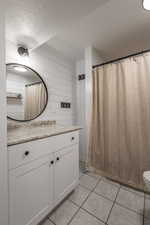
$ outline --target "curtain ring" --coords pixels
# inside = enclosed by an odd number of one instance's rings
[[[133,61],[137,62],[137,61],[136,57],[133,57]]]

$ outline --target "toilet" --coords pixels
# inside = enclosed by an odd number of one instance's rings
[[[143,179],[146,187],[149,192],[150,190],[150,171],[145,171],[143,174]]]

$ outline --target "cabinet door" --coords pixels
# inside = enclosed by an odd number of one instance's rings
[[[54,187],[55,205],[56,205],[70,192],[75,188],[78,183],[79,175],[79,162],[78,145],[74,145],[62,150],[55,154],[55,159],[54,178]]]
[[[15,170],[10,172],[9,179],[9,186],[10,212],[9,217],[10,225],[31,225],[36,224],[52,209],[53,205],[53,167],[50,162],[53,160],[53,157],[47,157],[33,162],[25,166],[20,167]]]

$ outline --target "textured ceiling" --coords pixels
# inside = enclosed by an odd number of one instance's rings
[[[150,12],[146,11],[142,8],[142,0],[29,0],[9,0],[9,4],[6,16],[6,38],[16,44],[23,43],[27,44],[29,48],[35,48],[45,42],[50,46],[56,49],[70,58],[74,59],[80,57],[84,47],[91,45],[98,49],[103,57],[107,59],[118,57],[145,49],[150,48],[150,28],[149,24],[150,18]]]
[[[143,9],[141,0],[110,0],[103,6],[98,8],[86,17],[85,17],[80,21],[76,23],[73,27],[66,31],[62,32],[60,37],[67,42],[80,48],[83,48],[87,46],[92,45],[100,51],[101,55],[107,59],[119,57],[139,51],[146,49],[150,49],[150,12]],[[49,43],[52,41],[50,39]]]
[[[28,48],[34,48],[40,45],[58,33],[66,29],[71,27],[73,23],[79,20],[83,17],[87,15],[108,0],[47,0],[8,0],[8,5],[6,15],[6,39],[16,44],[24,43],[30,47]]]

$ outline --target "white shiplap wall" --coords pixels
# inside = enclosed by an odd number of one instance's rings
[[[4,1],[1,1],[0,4],[0,224],[3,225],[8,225],[8,170],[7,161],[8,157],[7,152],[7,137],[6,139],[7,134],[6,115],[6,89],[5,70],[5,55],[4,57],[5,51],[5,39],[4,41],[5,35],[5,16],[4,18],[5,7],[3,7]]]
[[[75,116],[74,112],[75,104],[75,87],[74,89],[75,81],[75,65],[70,61],[63,57],[60,53],[46,45],[44,45],[34,51],[31,52],[29,59],[26,59],[19,57],[16,51],[16,46],[9,42],[7,42],[6,49],[6,62],[8,63],[12,62],[16,62],[27,65],[37,71],[41,75],[47,86],[48,90],[49,98],[47,107],[44,113],[36,120],[56,120],[59,124],[68,125],[74,124],[74,120]],[[61,109],[60,106],[61,101],[67,102],[71,102],[71,109]]]

